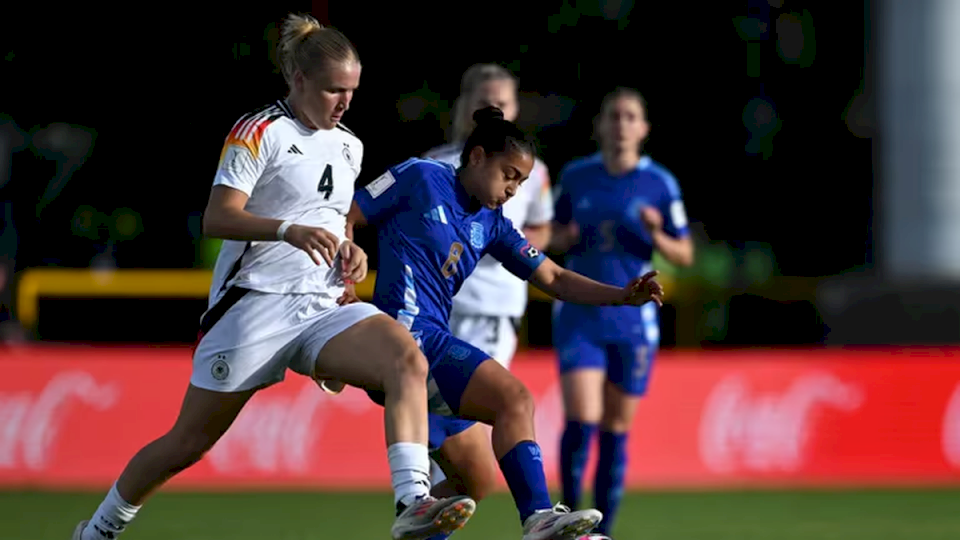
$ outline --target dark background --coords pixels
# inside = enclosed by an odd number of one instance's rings
[[[594,151],[592,121],[603,95],[618,85],[637,87],[648,99],[652,133],[645,151],[672,171],[680,183],[691,220],[702,222],[710,239],[737,245],[754,240],[772,245],[780,275],[827,276],[874,264],[871,232],[873,180],[872,139],[857,137],[848,126],[850,103],[859,92],[870,93],[870,2],[764,0],[757,2],[622,2],[440,3],[290,2],[277,9],[232,5],[201,8],[159,5],[100,8],[57,7],[21,20],[3,40],[1,117],[18,129],[24,142],[13,155],[10,179],[0,191],[18,235],[16,270],[36,266],[84,267],[107,248],[106,233],[76,234],[75,217],[81,204],[107,215],[126,207],[138,214],[143,228],[136,237],[109,248],[119,267],[193,267],[200,221],[224,137],[239,115],[284,95],[286,88],[272,57],[277,25],[288,11],[309,12],[342,30],[357,46],[364,69],[360,87],[343,122],[366,144],[361,184],[370,181],[387,167],[443,142],[448,111],[457,95],[462,71],[475,62],[500,62],[519,75],[524,96],[520,123],[537,129],[543,158],[554,176],[567,161]],[[36,204],[63,163],[29,143],[31,133],[53,122],[63,122],[93,133],[92,151],[39,213]],[[76,315],[96,308],[89,302],[80,307],[42,308],[45,324],[54,324],[54,311],[74,322],[75,333],[91,335],[93,323],[77,321]],[[802,48],[785,28],[776,24],[782,14],[802,23]],[[196,321],[180,308],[155,308],[156,325],[178,310],[192,329]],[[867,126],[872,115],[869,103],[852,112]],[[789,49],[797,59],[785,61],[779,51]]]

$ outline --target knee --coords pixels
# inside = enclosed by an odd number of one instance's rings
[[[411,339],[405,340],[403,345],[399,347],[388,365],[387,372],[382,375],[382,382],[385,392],[406,388],[410,388],[415,385],[425,387],[429,369],[427,360],[415,342]]]
[[[610,415],[605,413],[601,423],[603,430],[610,433],[625,433],[629,431],[631,426],[631,420],[620,416]]]
[[[414,380],[420,383],[424,383],[428,377],[429,366],[425,357],[415,343],[404,348],[397,361],[397,370],[401,379],[409,382]]]
[[[505,386],[501,392],[500,415],[507,415],[512,417],[533,418],[535,411],[535,405],[534,400],[529,390],[519,380],[515,380],[510,384]]]

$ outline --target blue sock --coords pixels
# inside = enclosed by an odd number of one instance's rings
[[[573,509],[578,509],[582,488],[582,478],[592,440],[597,431],[597,426],[593,424],[584,424],[577,421],[568,420],[561,440],[560,455],[560,472],[563,494],[562,503]]]
[[[602,512],[604,517],[598,528],[599,533],[607,535],[611,533],[615,519],[622,497],[628,458],[626,433],[612,433],[604,431],[600,433],[599,455],[594,493],[597,509]]]
[[[535,441],[523,441],[518,444],[499,460],[499,465],[516,504],[522,524],[531,515],[539,510],[552,508],[544,471],[540,447]]]
[[[430,538],[427,540],[445,540],[449,538],[453,533],[452,532],[448,534],[441,534]]]

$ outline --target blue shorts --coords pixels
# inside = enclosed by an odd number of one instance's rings
[[[430,444],[431,450],[439,449],[445,439],[463,431],[476,422],[462,419],[456,417],[460,407],[460,401],[470,379],[479,365],[490,359],[488,355],[476,347],[454,336],[448,330],[436,329],[425,329],[412,332],[431,366],[427,382],[430,417]],[[367,392],[377,404],[383,405],[383,397],[381,393]]]
[[[439,450],[447,438],[457,435],[474,425],[476,421],[462,419],[457,417],[443,416],[431,413],[428,417],[429,427],[429,451],[434,452]]]
[[[633,339],[623,341],[591,338],[578,332],[574,332],[565,336],[555,344],[558,354],[560,375],[579,369],[601,369],[606,371],[608,380],[622,389],[628,394],[642,397],[647,391],[650,375],[657,351],[657,343],[652,344],[639,336],[629,336]]]

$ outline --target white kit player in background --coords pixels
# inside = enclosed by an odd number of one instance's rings
[[[430,496],[427,409],[427,362],[410,333],[395,320],[366,302],[344,304],[348,281],[361,281],[367,273],[365,253],[345,237],[346,222],[364,149],[359,139],[339,123],[359,83],[361,68],[357,51],[345,36],[307,16],[289,16],[282,29],[278,58],[291,92],[287,98],[240,118],[225,141],[204,219],[205,235],[225,239],[215,267],[208,307],[200,322],[200,337],[194,351],[192,376],[179,416],[171,430],[136,453],[91,519],[79,523],[72,540],[113,540],[131,522],[146,499],[172,477],[196,463],[220,439],[254,393],[284,379],[287,369],[315,379],[328,393],[340,391],[330,380],[381,391],[386,395],[384,421],[397,515],[391,533],[394,540],[420,540],[459,529],[475,511],[475,501],[464,496],[438,500]]]
[[[488,255],[483,257],[473,274],[466,280],[453,300],[450,327],[455,336],[477,347],[508,368],[516,351],[519,323],[526,310],[528,298],[528,284],[508,272],[498,261]],[[517,81],[509,71],[497,64],[477,64],[468,69],[463,76],[461,92],[453,111],[453,142],[430,150],[425,157],[459,166],[464,141],[473,128],[472,116],[475,111],[491,105],[502,109],[506,120],[514,122],[518,115]],[[550,179],[546,165],[538,158],[529,177],[520,187],[516,194],[502,206],[503,212],[526,237],[535,248],[543,250],[549,243],[550,225],[554,213]]]

